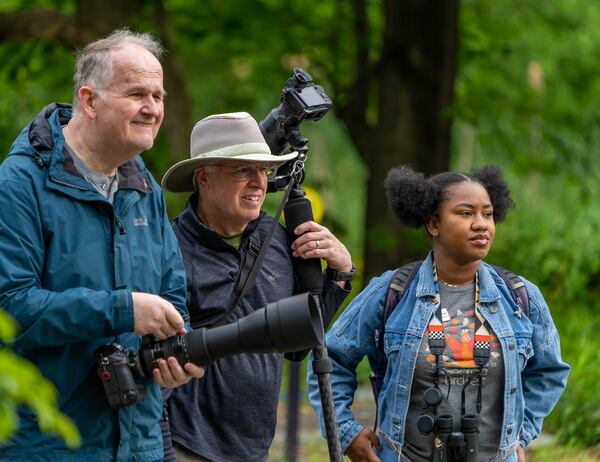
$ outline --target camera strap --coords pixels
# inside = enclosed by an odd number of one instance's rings
[[[474,326],[473,359],[477,369],[478,388],[476,402],[476,408],[478,416],[482,407],[482,399],[481,395],[482,389],[482,370],[489,360],[491,351],[490,342],[490,326],[481,313],[479,302],[479,295],[480,289],[478,271],[475,275]],[[431,354],[435,355],[436,363],[434,375],[434,387],[438,389],[439,377],[439,356],[445,353],[445,336],[443,323],[444,319],[444,311],[441,305],[439,280],[435,263],[433,263],[433,276],[437,309],[430,322],[428,328],[429,335],[428,340],[429,347]],[[465,396],[466,386],[472,381],[469,376],[463,386],[461,394],[461,407],[462,415],[465,415]]]
[[[291,178],[280,203],[272,224],[263,242],[261,244],[258,234],[258,230],[250,235],[249,247],[233,292],[231,301],[226,311],[212,324],[215,326],[225,324],[227,317],[244,297],[256,278],[275,231],[279,223],[283,209],[291,191],[295,178]]]

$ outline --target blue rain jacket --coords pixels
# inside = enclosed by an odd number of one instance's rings
[[[110,408],[97,372],[94,352],[101,345],[115,341],[127,348],[137,350],[142,340],[133,333],[134,321],[131,293],[136,291],[157,294],[172,302],[182,314],[186,313],[185,273],[177,242],[168,220],[163,193],[138,156],[119,168],[119,187],[112,205],[75,171],[73,161],[65,150],[61,127],[71,118],[70,105],[51,104],[18,135],[0,169],[0,305],[16,319],[21,329],[14,346],[17,353],[35,364],[58,388],[60,409],[74,420],[82,435],[83,447],[77,452],[66,449],[62,440],[40,433],[35,415],[28,409],[20,409],[20,428],[16,436],[0,450],[0,461],[93,461],[97,462],[162,460],[163,454],[160,427],[162,401],[158,385],[150,379],[139,379],[146,388],[146,397],[135,405],[116,411]]]

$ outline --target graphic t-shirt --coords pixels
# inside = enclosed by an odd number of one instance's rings
[[[479,416],[479,460],[484,461],[494,460],[498,453],[503,412],[504,368],[501,347],[496,336],[490,330],[490,358],[479,375],[473,357],[475,322],[474,300],[475,284],[456,287],[440,284],[440,293],[445,343],[445,352],[440,357],[440,371],[439,388],[443,397],[442,403],[437,407],[437,415],[445,413],[452,415],[453,421],[453,431],[461,431],[461,393],[465,387],[465,414],[477,414],[476,407],[478,384],[482,379],[482,410]],[[417,420],[423,411],[423,392],[434,385],[435,357],[429,350],[427,330],[421,343],[417,359],[411,392],[409,412],[406,419],[404,455],[412,461],[419,462],[431,461],[433,457],[434,434],[425,436],[418,431]],[[433,409],[428,409],[428,414],[434,416]]]

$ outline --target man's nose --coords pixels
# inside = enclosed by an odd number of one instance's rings
[[[249,176],[249,182],[251,183],[258,184],[262,187],[265,187],[267,182],[267,175],[259,168],[255,168],[257,169],[253,169]]]
[[[144,104],[142,108],[142,112],[147,115],[158,117],[163,109],[163,100],[157,100],[154,96],[150,95],[144,98]]]

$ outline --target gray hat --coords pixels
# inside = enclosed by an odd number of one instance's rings
[[[211,115],[197,122],[192,131],[190,142],[190,158],[179,162],[172,166],[165,174],[161,182],[163,189],[173,192],[194,192],[193,180],[193,172],[200,167],[224,159],[264,163],[268,163],[276,167],[298,156],[297,152],[279,156],[272,155],[255,119],[245,112]]]

